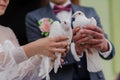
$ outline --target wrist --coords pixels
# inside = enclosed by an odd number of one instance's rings
[[[36,54],[35,45],[34,47],[33,43],[33,42],[26,45],[23,46],[23,48],[28,58],[29,58],[35,55]]]
[[[105,39],[105,42],[103,48],[99,51],[104,52],[105,52],[109,50],[109,45],[107,41]]]

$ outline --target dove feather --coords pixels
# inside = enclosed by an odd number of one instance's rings
[[[61,36],[64,35],[64,36],[68,36],[69,37],[68,43],[71,43],[71,39],[72,39],[72,30],[70,25],[71,25],[67,20],[66,21],[62,21],[60,24],[58,21],[55,21],[54,24],[52,25],[51,30],[53,30],[53,31],[50,31],[50,36],[56,37],[55,36]],[[61,53],[55,53],[56,56],[57,56],[57,59],[55,60],[55,62],[54,62],[54,72],[57,73],[57,71],[60,65],[61,65],[60,59],[61,59]],[[53,28],[53,29],[52,29]],[[53,31],[54,31],[54,32]],[[54,35],[54,36],[53,35]]]

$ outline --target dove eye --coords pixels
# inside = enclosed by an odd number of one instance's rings
[[[66,24],[66,21],[63,22]]]
[[[78,14],[81,15],[81,13]]]

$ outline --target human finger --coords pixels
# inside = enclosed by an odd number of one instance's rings
[[[57,57],[53,52],[49,52],[47,55],[47,56],[53,58],[51,59],[56,59]]]
[[[89,35],[94,37],[92,38],[103,38],[103,34],[99,33],[98,32],[86,29],[80,31],[81,34],[84,34]]]
[[[102,39],[90,39],[87,43],[91,45],[92,43],[92,45],[97,44],[101,44],[102,43]]]
[[[51,45],[53,45],[53,47],[60,48],[64,48],[69,45],[67,41],[62,41],[64,42],[57,42]]]
[[[62,57],[65,57],[69,50],[69,46],[67,46],[63,49],[65,49],[65,51],[66,52],[62,53]]]
[[[98,32],[99,33],[103,33],[103,30],[100,28],[96,26],[87,26],[83,28],[86,29],[87,29]]]
[[[67,40],[70,39],[66,36],[57,36],[59,37],[55,37],[54,40],[54,41],[58,42]]]
[[[83,49],[83,50],[86,49],[91,48],[91,45],[90,45],[86,43],[85,44],[81,44],[83,45],[79,44],[79,47]]]
[[[80,34],[75,34],[77,35],[73,36],[73,41],[75,42],[83,38],[87,37],[87,35],[85,34],[78,33]]]
[[[73,36],[77,34],[79,32],[80,28],[78,27],[76,28],[74,28],[73,31]]]
[[[66,49],[62,48],[53,48],[53,53],[57,53],[55,52],[60,53],[63,55],[65,53]]]
[[[88,54],[93,54],[90,48],[86,49],[88,50]]]
[[[93,44],[95,45],[91,45],[91,47],[97,49],[98,50],[102,50],[103,49],[103,45],[99,44]]]
[[[66,49],[65,53],[68,53],[70,48],[69,45],[65,47],[67,48],[64,49]]]
[[[61,58],[60,61],[61,63],[64,62],[64,59]]]
[[[84,43],[85,45],[91,38],[90,37],[87,37],[80,39],[77,41],[76,40],[76,44],[80,44]]]

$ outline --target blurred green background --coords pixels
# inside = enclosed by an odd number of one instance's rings
[[[120,35],[119,37],[120,33],[120,0],[80,0],[80,5],[87,6],[89,6],[95,8],[97,12],[101,19],[101,22],[103,26],[104,31],[107,33],[109,38],[112,42],[114,44],[116,53],[114,59],[113,59],[109,61],[102,60],[103,64],[103,69],[105,76],[106,80],[114,80],[116,76],[120,71],[120,52],[119,54],[120,50]]]

